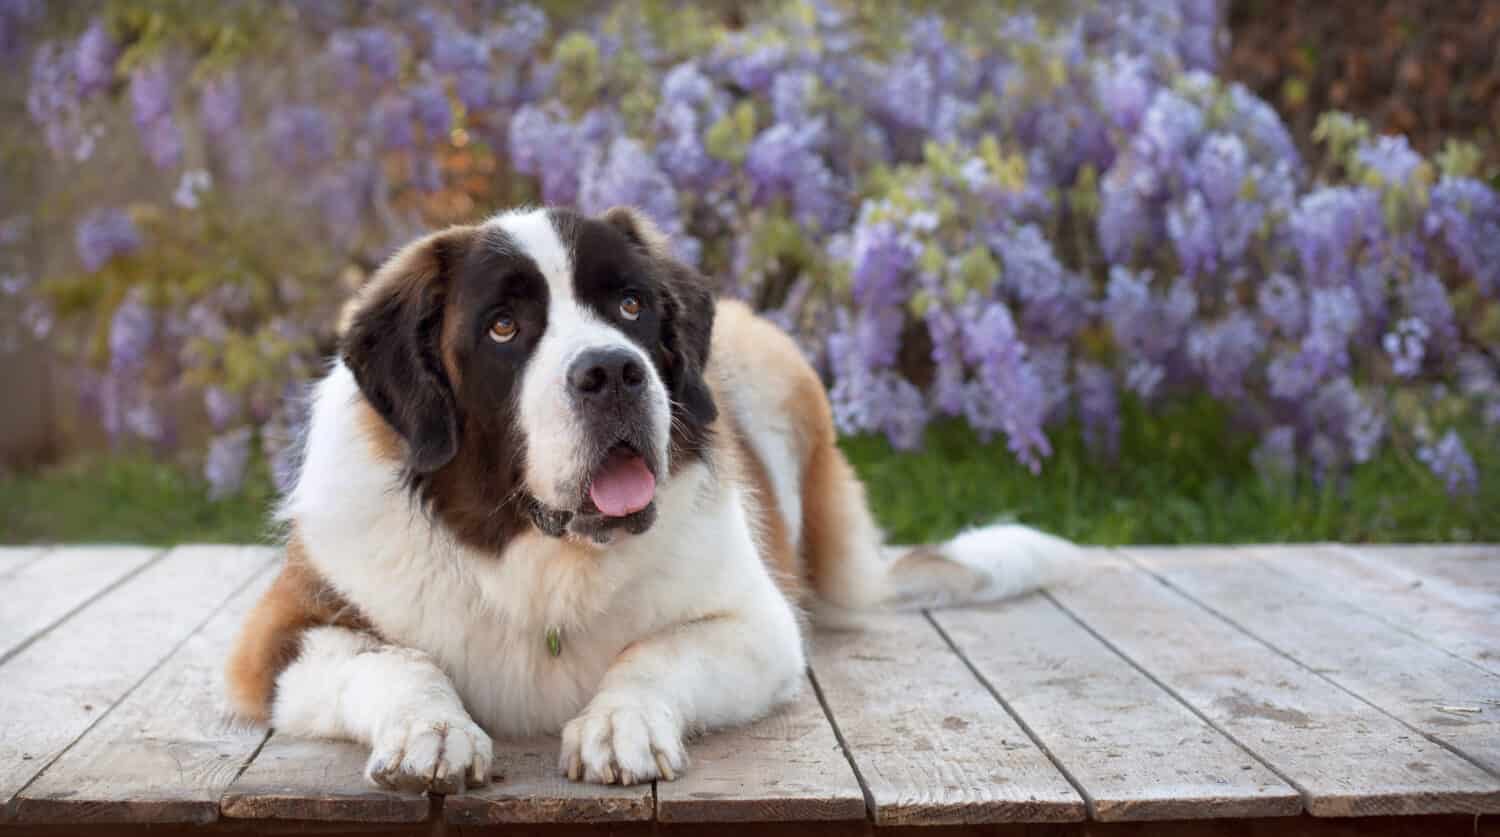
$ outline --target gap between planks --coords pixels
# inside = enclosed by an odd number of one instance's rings
[[[32,606],[25,610],[17,609],[0,618],[0,667],[93,603],[146,570],[165,557],[169,550],[123,546],[100,546],[45,550],[0,576],[0,591],[11,601],[27,601]],[[65,574],[63,580],[53,577],[60,572]]]
[[[224,654],[244,617],[272,582],[277,568],[267,566],[236,593],[156,669],[75,742],[16,797],[15,819],[30,823],[100,822],[117,823],[209,823],[218,817],[220,795],[260,749],[268,734],[265,730],[234,719],[223,702],[221,679]]]
[[[61,628],[36,639],[0,666],[0,675],[10,675],[21,688],[0,693],[0,710],[4,710],[6,725],[0,727],[0,822],[14,817],[17,798],[78,741],[104,719],[158,669],[228,601],[270,563],[269,556],[258,562],[243,560],[227,561],[201,553],[219,548],[183,546],[168,551],[119,584],[76,617],[66,621]],[[161,598],[173,585],[205,582],[215,597],[200,617],[191,606],[173,607]],[[136,585],[175,566],[174,562],[186,565],[157,588],[148,587],[141,598],[125,596]],[[92,655],[99,636],[127,637],[127,645],[105,660]],[[165,631],[171,644],[157,651],[147,645]],[[149,626],[123,626],[119,621],[134,618],[158,622]],[[101,667],[108,669],[104,678],[82,676],[97,673]],[[141,627],[141,631],[121,633],[123,627]],[[228,547],[238,553],[250,551],[243,547]],[[249,573],[234,564],[250,564]],[[47,673],[53,675],[51,682],[42,682]],[[45,659],[32,659],[45,650]],[[240,572],[205,572],[217,569]]]
[[[1420,736],[1408,735],[1410,729],[1280,654],[1140,568],[1118,557],[1097,563],[1087,575],[1049,593],[1059,606],[1110,648],[1303,794],[1306,809],[1317,817],[1494,812],[1500,805],[1500,783],[1477,766]],[[1309,737],[1309,726],[1320,731]]]
[[[1127,559],[1201,608],[1290,661],[1435,744],[1474,764],[1493,777],[1500,778],[1500,721],[1495,720],[1496,708],[1489,705],[1483,722],[1434,715],[1444,697],[1438,694],[1413,702],[1404,681],[1393,686],[1386,678],[1392,677],[1460,694],[1454,700],[1480,699],[1500,692],[1500,677],[1338,597],[1325,597],[1310,605],[1297,579],[1265,565],[1250,547],[1225,547],[1188,553],[1171,550],[1127,550]],[[1366,647],[1381,655],[1399,648],[1403,657],[1396,668],[1366,655]],[[1289,636],[1283,627],[1289,620],[1307,628]],[[1346,635],[1362,617],[1366,621],[1359,636]],[[1272,619],[1267,597],[1285,611]]]
[[[1302,812],[1302,796],[1264,763],[1106,643],[1045,594],[983,608],[968,608],[929,614],[941,634],[1086,799],[1091,819],[1102,822],[1291,816]]]

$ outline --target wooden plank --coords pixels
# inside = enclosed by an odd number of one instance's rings
[[[1051,592],[1055,600],[1114,648],[1303,793],[1306,810],[1319,817],[1495,812],[1500,809],[1500,780],[1435,743],[1212,614],[1143,571],[1114,559],[1099,558],[1084,576]]]
[[[674,782],[657,782],[656,819],[665,822],[805,822],[839,820],[864,821],[866,809],[863,793],[813,689],[808,685],[790,706],[748,727],[712,734],[691,744],[692,767]]]
[[[870,614],[859,631],[822,631],[814,636],[813,668],[825,702],[872,803],[875,823],[885,826],[1080,821],[1086,814],[1082,798],[950,648],[922,614]]]
[[[384,790],[363,775],[370,748],[354,742],[303,738],[273,733],[245,771],[229,786],[221,800],[220,813],[224,818],[355,822],[360,823],[407,823],[427,820],[432,805],[425,793]]]
[[[934,612],[933,617],[970,662],[1079,785],[1089,803],[1091,817],[1100,821],[1165,820],[1298,815],[1302,810],[1302,796],[1244,750],[1221,734],[1097,639],[1048,599],[1035,597],[988,608]]]
[[[266,554],[225,547],[178,547],[0,665],[0,757],[0,800],[8,805],[13,796],[159,664],[238,589],[266,566]]]
[[[17,546],[13,547],[0,547],[0,580],[29,565],[39,560],[50,551],[51,547],[29,546]]]
[[[628,787],[606,786],[569,781],[558,768],[559,740],[553,736],[537,738],[496,742],[495,772],[500,775],[488,786],[445,798],[444,815],[448,823],[460,826],[515,824],[536,824],[583,825],[650,821],[653,809],[652,785],[648,783]]]
[[[1500,552],[1495,552],[1492,561],[1463,558],[1435,558],[1428,560],[1383,559],[1361,548],[1329,545],[1311,548],[1257,547],[1253,554],[1268,565],[1306,585],[1317,585],[1323,596],[1337,598],[1369,614],[1500,675]],[[1430,564],[1454,562],[1476,566],[1492,565],[1496,571],[1496,589],[1492,592],[1473,585],[1455,583],[1432,572]],[[1426,553],[1418,546],[1405,549],[1416,556]]]
[[[16,567],[14,571],[0,578],[0,597],[18,605],[0,609],[0,663],[9,658],[15,651],[89,601],[144,565],[162,551],[140,547],[114,546],[89,546],[55,550],[43,560],[35,560]]]
[[[1460,752],[1492,772],[1500,775],[1500,705],[1489,702],[1500,697],[1500,676],[1430,645],[1337,597],[1331,597],[1253,559],[1256,548],[1219,548],[1196,550],[1133,550],[1129,553],[1152,572],[1322,676],[1366,700],[1425,735]]]
[[[26,823],[206,823],[218,818],[219,797],[266,738],[266,730],[233,721],[222,698],[221,677],[227,650],[243,618],[275,577],[269,568],[239,593],[160,667],[17,797],[14,818]]]
[[[1361,545],[1351,548],[1364,555],[1392,566],[1402,567],[1421,574],[1426,581],[1437,579],[1446,582],[1445,591],[1456,589],[1471,593],[1500,597],[1500,544],[1468,545],[1446,544],[1401,546],[1377,545]]]

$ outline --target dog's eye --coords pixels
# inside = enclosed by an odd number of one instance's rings
[[[634,295],[626,295],[622,300],[620,304],[620,314],[628,320],[636,320],[639,316],[642,310],[643,306],[639,298]]]
[[[518,332],[518,326],[510,315],[503,314],[496,317],[489,329],[489,337],[497,343],[506,343],[513,339]]]

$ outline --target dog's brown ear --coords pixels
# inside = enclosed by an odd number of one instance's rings
[[[458,451],[461,418],[440,349],[444,304],[453,272],[458,268],[475,234],[474,228],[460,227],[429,235],[402,248],[362,286],[346,310],[341,329],[340,353],[368,401],[407,443],[407,467],[416,474],[429,474],[451,461]]]
[[[603,219],[620,232],[642,253],[654,262],[662,279],[666,309],[663,321],[663,345],[668,363],[668,383],[673,399],[680,407],[679,417],[695,428],[704,428],[717,417],[717,408],[704,376],[708,361],[715,311],[715,296],[707,279],[695,270],[673,258],[670,240],[648,217],[632,207],[615,207],[605,212]]]

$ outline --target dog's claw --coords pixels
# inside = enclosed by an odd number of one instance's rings
[[[671,768],[665,755],[659,751],[654,754],[655,761],[659,769],[661,778],[667,781],[675,781],[675,773]]]

